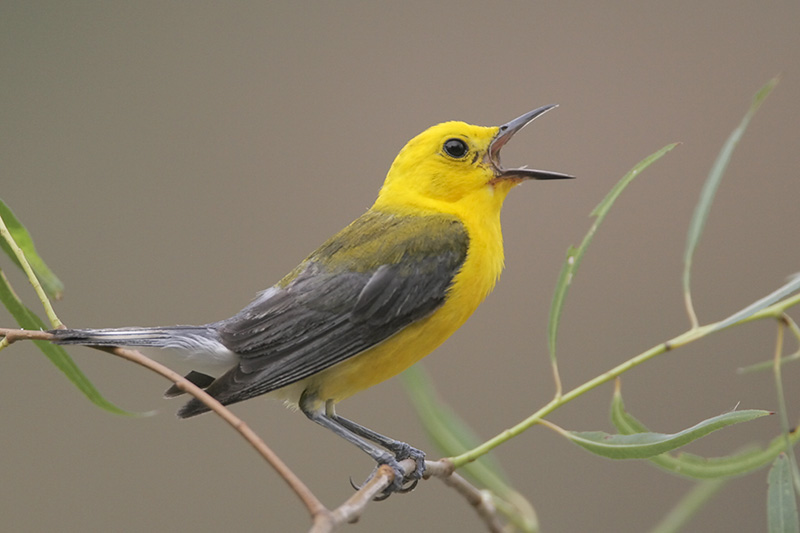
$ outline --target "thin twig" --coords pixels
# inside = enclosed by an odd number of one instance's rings
[[[357,492],[341,505],[331,512],[330,516],[316,521],[309,533],[329,533],[335,531],[341,526],[347,523],[354,523],[360,518],[367,506],[392,483],[394,476],[392,469],[385,465],[377,469],[374,476],[369,479]],[[442,459],[438,461],[426,461],[424,478],[436,477],[442,479],[445,484],[453,488],[467,500],[474,508],[491,532],[503,532],[503,523],[488,491],[481,491],[460,475],[454,472],[453,464],[447,459]],[[399,463],[405,474],[412,472],[416,466],[412,459],[406,459]]]
[[[684,302],[686,311],[689,318],[690,324],[690,330],[696,329],[700,326],[693,304],[692,298],[687,284],[687,287],[684,291]]]
[[[383,465],[376,470],[374,475],[349,498],[337,508],[332,511],[330,529],[322,529],[315,526],[311,529],[311,533],[320,533],[332,531],[347,523],[355,523],[360,518],[367,506],[377,497],[393,482],[395,474],[391,467]],[[405,473],[410,473],[416,468],[414,460],[408,459],[399,463]]]
[[[308,488],[247,424],[210,395],[177,373],[135,350],[115,347],[98,347],[91,347],[114,355],[144,367],[175,383],[178,388],[201,401],[235,430],[268,462],[290,487],[305,505],[312,517],[311,533],[331,533],[346,524],[356,522],[364,512],[367,506],[393,482],[395,473],[391,468],[385,465],[378,468],[373,476],[354,494],[338,507],[332,511],[325,507]],[[425,461],[425,478],[436,477],[441,479],[465,498],[475,509],[490,531],[495,532],[503,531],[502,521],[489,494],[478,489],[464,478],[454,472],[454,465],[448,458],[437,461]],[[52,341],[54,337],[50,332],[0,328],[2,342],[9,345],[19,340],[37,340]],[[405,474],[411,473],[417,466],[411,458],[399,462]]]
[[[23,251],[18,245],[11,234],[1,216],[0,218],[0,235],[6,242],[13,252],[38,297],[53,328],[60,328],[64,326],[56,314],[42,286],[29,263]]]
[[[557,362],[555,359],[553,359],[551,365],[555,387],[554,399],[559,400],[563,394],[563,387]]]
[[[207,393],[177,373],[135,350],[115,347],[91,347],[117,356],[144,367],[166,378],[176,384],[179,389],[193,396],[202,402],[238,432],[275,470],[284,480],[302,501],[314,519],[321,514],[325,514],[329,512],[310,490],[243,420],[237,417],[228,409]],[[21,339],[52,341],[53,335],[44,331],[36,331],[0,328],[0,335],[4,336],[9,344]]]
[[[555,398],[525,419],[514,426],[505,430],[476,447],[455,457],[450,458],[457,468],[476,459],[542,421],[545,416],[589,391],[612,380],[635,367],[657,356],[696,341],[727,327],[768,318],[784,320],[785,311],[789,308],[800,304],[800,292],[770,305],[732,324],[725,325],[725,320],[691,329],[651,348],[621,363],[609,370],[564,393],[561,397]]]
[[[484,490],[480,490],[469,482],[461,475],[454,472],[451,475],[443,477],[442,480],[446,485],[453,488],[466,499],[469,504],[474,508],[478,515],[483,521],[490,532],[495,533],[502,533],[504,530],[504,525],[498,513],[490,492]]]
[[[785,319],[778,322],[778,326],[776,344],[773,360],[774,367],[773,369],[778,406],[779,417],[782,431],[786,444],[786,448],[785,452],[788,456],[794,474],[792,477],[796,493],[800,493],[800,475],[793,445],[790,438],[792,430],[789,423],[787,406],[784,391],[782,376],[782,357],[783,351],[784,331],[789,321]],[[785,314],[784,318],[789,318]]]

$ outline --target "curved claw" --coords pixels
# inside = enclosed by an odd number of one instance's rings
[[[412,452],[401,458],[397,457],[400,460],[407,458],[413,458],[416,464],[416,468],[407,476],[397,463],[389,464],[393,469],[395,473],[395,478],[392,484],[386,488],[380,497],[376,498],[377,502],[383,500],[393,493],[405,494],[414,490],[422,476],[425,467],[424,460],[425,455],[424,452],[411,448]]]
[[[389,490],[385,491],[380,495],[373,497],[373,501],[377,502],[386,500],[387,499],[395,492],[393,491],[387,491]]]
[[[418,484],[421,474],[424,469],[424,459],[414,457],[417,462],[417,468],[408,476],[404,476],[403,470],[395,461],[384,463],[391,467],[395,473],[395,479],[381,494],[372,499],[375,501],[381,501],[385,500],[390,496],[395,493],[405,494],[414,490]],[[359,485],[355,483],[351,477],[349,477],[349,482],[352,488],[357,491],[361,489],[367,482],[376,475],[377,467],[367,479],[364,484]]]
[[[396,491],[397,492],[403,494],[408,493],[414,490],[418,484],[419,480],[420,479],[413,479],[408,485],[401,488]]]

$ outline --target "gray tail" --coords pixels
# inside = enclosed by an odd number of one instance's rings
[[[115,347],[117,346],[171,348],[201,356],[195,361],[213,365],[222,364],[232,365],[235,354],[222,344],[215,323],[201,326],[183,326],[136,328],[92,329],[62,329],[49,331],[54,336],[53,343],[60,344]],[[183,419],[210,410],[196,399],[191,401],[177,415]],[[214,380],[213,376],[193,371],[184,377],[201,388],[207,388]],[[174,385],[164,393],[168,398],[180,395],[184,392],[178,387]]]
[[[124,346],[174,348],[185,348],[189,339],[213,341],[217,341],[218,337],[216,329],[208,325],[202,326],[188,326],[128,328],[92,329],[61,329],[49,331],[54,337],[53,342],[57,344],[66,344],[96,346]]]

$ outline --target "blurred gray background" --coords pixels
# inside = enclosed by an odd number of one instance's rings
[[[591,223],[588,214],[618,179],[640,159],[674,140],[683,142],[624,192],[593,242],[566,303],[559,347],[562,376],[568,389],[687,329],[680,282],[686,230],[704,178],[725,139],[741,119],[755,91],[777,73],[783,79],[750,126],[725,177],[696,257],[692,283],[701,322],[719,320],[778,287],[800,267],[798,148],[800,133],[800,6],[795,2],[490,2],[320,3],[5,2],[0,5],[0,147],[0,195],[33,232],[39,250],[68,287],[56,311],[73,328],[208,322],[229,316],[371,204],[393,158],[407,140],[432,124],[453,119],[496,126],[542,104],[562,104],[523,132],[504,150],[504,162],[576,174],[573,182],[528,183],[512,192],[503,213],[507,269],[496,290],[463,329],[425,362],[442,396],[485,438],[512,426],[551,398],[553,390],[545,338],[549,301],[567,246],[580,241]],[[113,416],[90,405],[33,346],[19,344],[0,356],[0,519],[6,531],[304,531],[309,523],[303,508],[282,482],[239,437],[213,415],[180,422],[173,415],[180,403],[160,399],[167,382],[130,364],[84,348],[69,351],[107,398],[132,411],[159,410],[155,417],[136,419]],[[537,427],[496,451],[516,486],[536,507],[545,531],[646,531],[692,486],[640,462],[613,462],[592,456]],[[670,433],[735,407],[776,409],[771,374],[737,375],[736,368],[772,357],[776,326],[764,321],[741,327],[664,356],[623,376],[623,390],[629,409],[654,429]],[[362,453],[275,402],[254,400],[234,408],[331,507],[351,495],[348,476],[359,482],[373,467]],[[465,501],[436,480],[371,507],[353,531],[483,531]],[[731,482],[688,528],[691,532],[765,530],[766,470]],[[340,404],[340,412],[373,428],[431,449],[397,379]],[[601,387],[551,417],[565,428],[610,430],[607,415],[612,386]],[[777,435],[779,419],[772,417],[724,431],[690,447],[695,453],[722,454]],[[797,419],[797,367],[784,369],[792,420]],[[0,259],[27,304],[38,310],[34,295],[8,261]],[[3,310],[0,324],[13,325]]]

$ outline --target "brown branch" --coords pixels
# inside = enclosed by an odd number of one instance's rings
[[[49,333],[45,331],[38,331],[18,329],[0,328],[0,336],[4,337],[8,344],[11,344],[19,340],[44,340],[49,341],[54,337]]]
[[[325,507],[310,490],[246,423],[210,395],[177,373],[135,350],[121,348],[88,346],[122,358],[146,368],[175,383],[177,387],[201,401],[239,433],[279,474],[305,505],[312,517],[311,533],[327,533],[335,531],[345,524],[355,522],[361,517],[367,506],[391,484],[394,478],[394,471],[386,465],[379,467],[371,478],[354,494],[333,511]],[[454,466],[448,459],[425,462],[425,478],[438,477],[466,498],[486,524],[490,532],[502,531],[501,523],[490,498],[459,475],[454,473]],[[52,341],[53,335],[45,331],[38,331],[0,328],[0,335],[8,345],[20,340],[37,340]],[[417,467],[412,459],[406,459],[399,463],[405,474],[411,473]]]
[[[442,477],[442,481],[448,486],[453,488],[466,499],[486,525],[488,530],[493,533],[502,533],[504,530],[504,524],[495,506],[490,492],[480,490],[459,474],[453,472],[451,475]]]
[[[382,494],[385,489],[393,482],[395,474],[391,467],[383,465],[377,469],[372,477],[366,482],[348,499],[326,517],[319,517],[308,533],[330,533],[337,530],[344,524],[357,522],[369,504]],[[442,467],[436,462],[425,461],[425,478],[437,472],[444,473],[447,469]],[[413,459],[406,459],[398,463],[406,475],[414,471],[416,464]]]
[[[343,524],[356,522],[363,513],[367,505],[383,492],[393,481],[394,473],[390,467],[384,465],[377,469],[375,475],[366,482],[354,495],[325,517],[319,517],[308,533],[330,533],[337,530]],[[442,479],[445,484],[453,488],[473,506],[489,531],[493,533],[502,533],[504,529],[504,523],[496,509],[489,493],[478,489],[463,477],[454,472],[454,466],[447,458],[436,461],[426,461],[424,478],[436,477]],[[409,458],[399,463],[405,474],[411,473],[415,467],[415,462]]]
[[[135,350],[122,348],[100,347],[91,347],[117,356],[144,367],[162,376],[176,384],[178,388],[196,398],[202,402],[232,427],[263,457],[284,480],[301,500],[315,521],[318,515],[330,514],[329,512],[310,490],[246,423],[210,395],[177,373]],[[53,335],[45,331],[37,331],[0,328],[0,336],[4,336],[9,345],[18,340],[37,340],[52,341]]]
[[[218,401],[200,388],[175,372],[135,350],[120,348],[97,347],[103,351],[106,351],[147,368],[165,377],[177,385],[182,391],[190,394],[201,401],[239,433],[273,468],[284,480],[301,500],[313,517],[320,513],[328,512],[325,507],[310,490],[278,456],[266,444],[244,421],[235,415]]]

